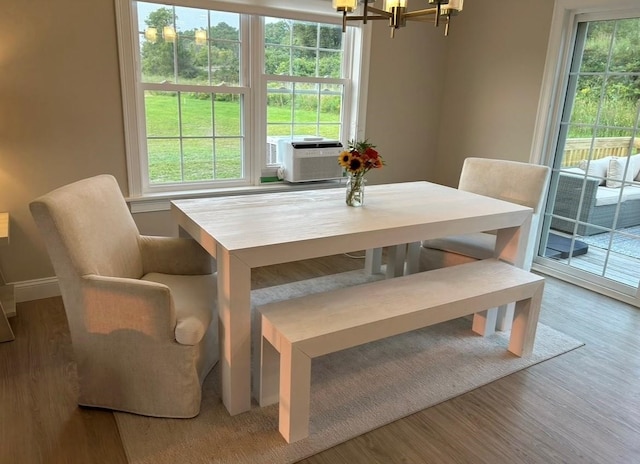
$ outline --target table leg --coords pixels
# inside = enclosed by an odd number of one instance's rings
[[[526,258],[528,243],[530,236],[532,216],[519,227],[498,230],[496,241],[496,246],[495,253],[497,258],[510,263],[520,268],[524,268],[526,263]],[[504,331],[511,330],[514,313],[515,303],[514,303],[497,308],[496,326],[497,330]]]
[[[222,381],[222,399],[225,406],[231,415],[235,415],[250,410],[251,404],[251,362],[250,358],[251,334],[251,304],[250,300],[251,280],[251,269],[237,258],[229,254],[228,251],[218,246],[217,254],[218,282],[219,339],[220,345],[220,365]]]
[[[370,275],[377,274],[381,273],[382,255],[382,248],[375,248],[366,250],[365,261],[365,268],[366,272]]]
[[[421,242],[413,242],[408,244],[407,245],[407,265],[406,274],[413,274],[419,272],[419,262],[420,254]]]
[[[387,258],[386,277],[391,278],[401,276],[404,274],[405,261],[406,255],[406,244],[397,245],[388,247],[387,252]]]

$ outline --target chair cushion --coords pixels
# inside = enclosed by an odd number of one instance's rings
[[[139,279],[143,274],[143,270],[138,241],[138,230],[115,178],[110,175],[101,175],[81,180],[59,188],[32,201],[30,207],[33,215],[47,241],[47,245],[57,276],[63,287],[69,286],[67,276],[98,275]]]
[[[444,251],[468,256],[477,259],[487,259],[493,257],[495,245],[496,236],[488,233],[475,233],[473,234],[468,234],[423,241],[421,247],[436,249]]]
[[[624,188],[622,197],[623,201],[639,200],[640,198],[640,186],[630,186],[628,185],[624,187]]]
[[[458,189],[534,208],[534,214],[541,214],[542,202],[550,174],[550,167],[526,163],[504,160],[469,157],[465,159],[459,181]]]
[[[598,186],[596,193],[596,197],[595,206],[615,205],[619,201],[621,192],[619,188],[613,188],[602,186]]]
[[[609,161],[606,184],[607,187],[613,188],[617,188],[621,187],[623,182],[632,182],[640,171],[640,155],[635,155],[628,158],[622,158],[612,157]],[[625,176],[625,168],[628,161],[629,165]]]
[[[607,172],[609,168],[609,163],[611,156],[595,160],[581,160],[578,167],[583,170],[586,171],[588,176],[598,178],[599,182],[599,185],[604,185]]]
[[[176,318],[175,337],[177,342],[184,345],[196,345],[201,341],[211,322],[215,314],[217,291],[217,286],[215,274],[201,275],[173,275],[157,273],[150,273],[143,276],[143,280],[161,283],[169,287],[174,303]]]

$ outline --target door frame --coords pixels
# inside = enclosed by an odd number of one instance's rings
[[[620,17],[640,17],[640,6],[637,0],[555,0],[543,77],[530,157],[530,163],[546,165],[552,168],[557,146],[558,129],[563,108],[565,94],[568,84],[568,73],[575,44],[578,16],[584,14],[589,14]],[[614,282],[600,283],[591,281],[592,275],[558,263],[550,259],[538,256],[538,252],[544,221],[539,221],[536,239],[538,244],[534,258],[532,269],[614,298],[640,308],[640,284],[634,297],[622,291],[623,286]]]

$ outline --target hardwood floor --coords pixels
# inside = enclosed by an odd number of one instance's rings
[[[586,343],[584,347],[534,366],[359,437],[302,461],[307,464],[385,463],[640,463],[640,310],[603,296],[548,277],[544,295],[541,321]],[[18,304],[18,317],[10,319],[17,340],[0,345],[0,463],[110,463],[127,463],[113,415],[109,411],[81,408],[76,406],[76,374],[65,316],[60,297]],[[255,288],[362,267],[363,262],[342,255],[258,269],[252,274]]]

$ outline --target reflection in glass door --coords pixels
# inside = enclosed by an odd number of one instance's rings
[[[597,20],[585,16],[580,18],[567,83],[567,89],[559,128],[551,181],[538,258],[545,266],[554,267],[582,280],[637,298],[640,279],[640,61],[640,18]]]

